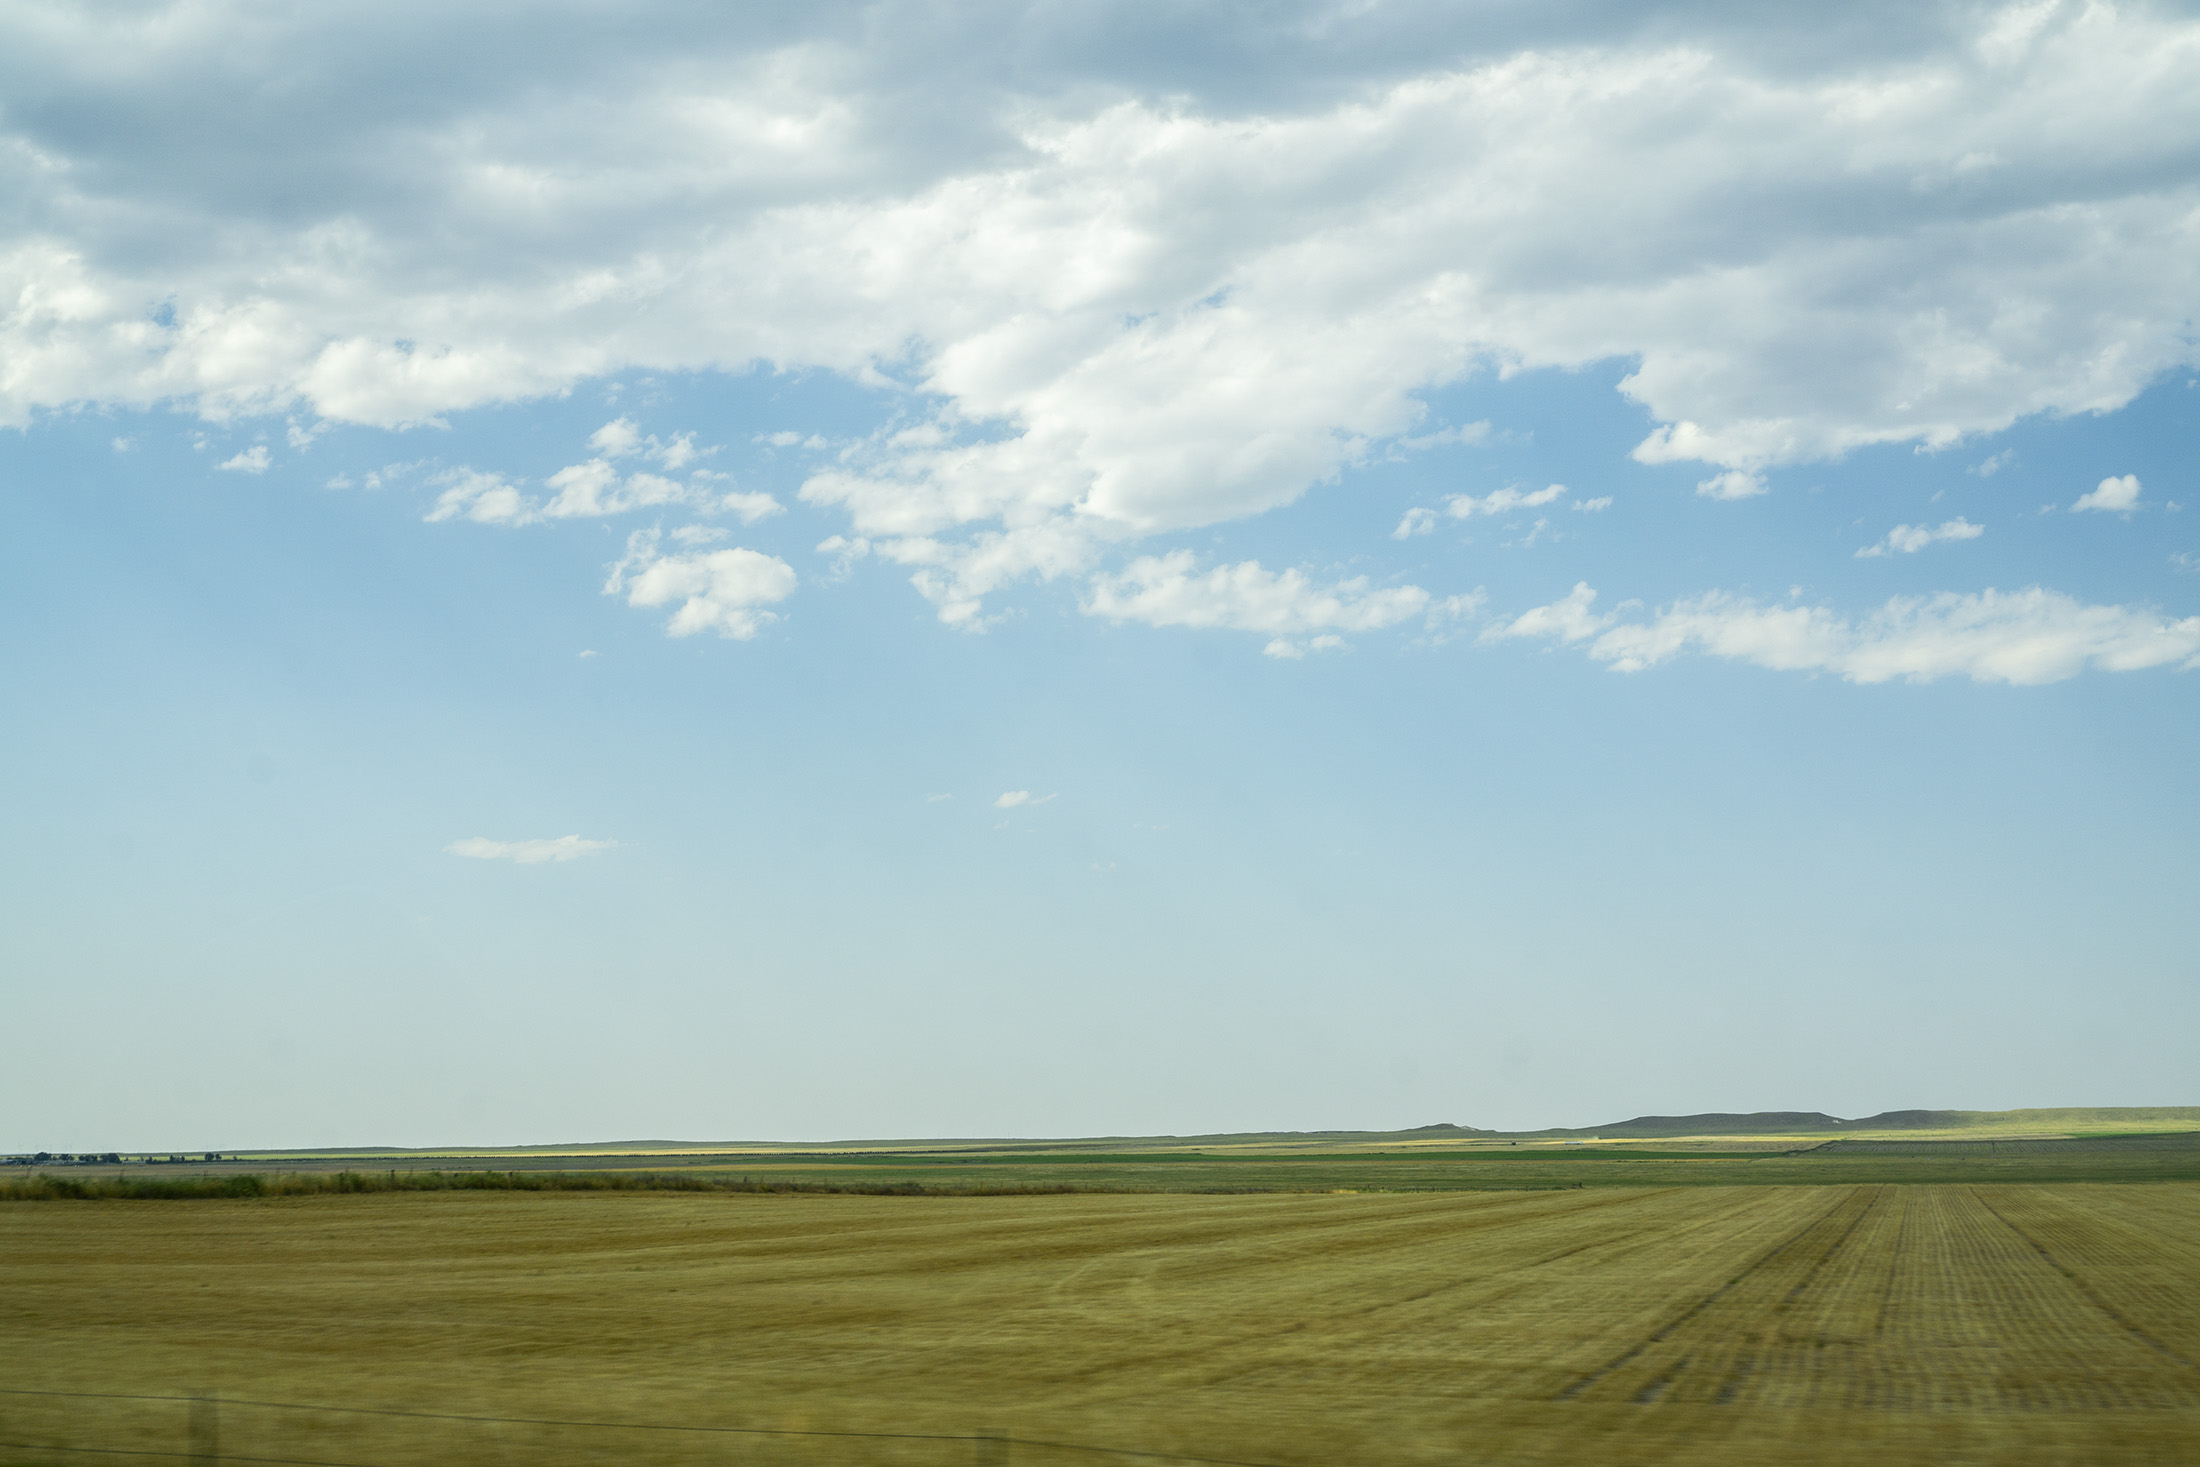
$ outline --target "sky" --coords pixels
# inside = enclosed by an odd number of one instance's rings
[[[1151,1134],[1280,1129],[1589,1125],[1647,1112],[2195,1104],[2200,1023],[2200,5],[2157,3],[1117,3],[67,5],[0,2],[0,768],[0,1150]]]

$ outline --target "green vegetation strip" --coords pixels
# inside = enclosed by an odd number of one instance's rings
[[[477,1191],[594,1191],[762,1194],[843,1194],[881,1196],[1011,1196],[1072,1194],[1111,1190],[1064,1183],[1006,1183],[963,1186],[900,1182],[837,1182],[791,1178],[758,1180],[633,1172],[570,1173],[494,1171],[482,1172],[257,1174],[190,1177],[59,1177],[43,1174],[0,1181],[0,1200],[174,1200],[306,1196],[355,1193]]]

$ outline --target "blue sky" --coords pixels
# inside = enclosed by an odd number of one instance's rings
[[[1319,7],[805,7],[717,22],[680,9],[554,10],[522,36],[493,8],[11,10],[0,80],[11,210],[0,227],[1,668],[11,689],[0,991],[18,1041],[0,1078],[0,1148],[1156,1132],[1349,1126],[1587,1124],[1651,1110],[2192,1103],[2200,856],[2192,747],[2199,654],[2199,24],[2180,6],[1888,6],[1870,25],[1800,7]]]

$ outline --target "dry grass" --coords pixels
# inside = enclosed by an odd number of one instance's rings
[[[1385,1196],[910,1198],[543,1193],[420,1193],[172,1203],[0,1203],[0,1383],[23,1389],[228,1397],[500,1416],[962,1435],[993,1426],[1020,1437],[1285,1464],[1361,1462],[2074,1463],[2200,1461],[2200,1185],[2096,1187],[1783,1187]],[[983,1448],[949,1442],[637,1432],[267,1410],[230,1404],[220,1413],[224,1452],[395,1467],[424,1462],[967,1463]],[[183,1452],[184,1405],[0,1395],[0,1440]],[[1016,1463],[1111,1460],[1015,1445]],[[97,1461],[18,1449],[0,1462]]]

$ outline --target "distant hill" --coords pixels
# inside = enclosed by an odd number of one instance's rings
[[[1179,1152],[1252,1148],[1317,1151],[1391,1144],[1496,1140],[1636,1139],[1732,1136],[1867,1136],[1886,1133],[1953,1133],[2002,1136],[2200,1130],[2200,1107],[2104,1107],[1982,1111],[1906,1109],[1850,1120],[1819,1112],[1704,1113],[1674,1116],[1645,1115],[1600,1126],[1503,1132],[1453,1123],[1439,1123],[1392,1131],[1314,1131],[1065,1138],[911,1138],[817,1142],[710,1142],[655,1140],[490,1147],[370,1148],[245,1152],[246,1156],[476,1158],[504,1155],[819,1155],[848,1152],[949,1154]]]
[[[1643,1116],[1598,1127],[1552,1128],[1534,1132],[1503,1133],[1509,1138],[1603,1137],[1607,1138],[1705,1136],[1846,1134],[1914,1130],[2033,1130],[2048,1132],[2123,1126],[2155,1127],[2180,1123],[2200,1123],[2200,1107],[2105,1107],[2031,1109],[1995,1112],[1948,1110],[1896,1110],[1850,1120],[1818,1112],[1705,1113],[1681,1116]]]

